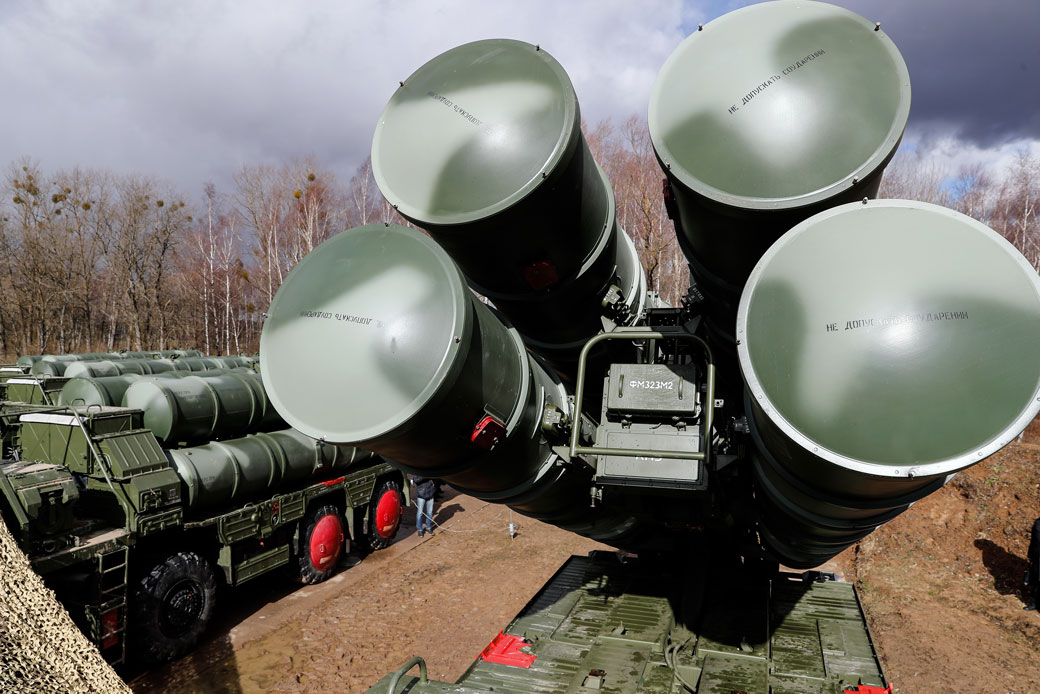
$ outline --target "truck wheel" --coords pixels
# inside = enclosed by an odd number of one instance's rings
[[[374,550],[385,548],[391,544],[398,530],[403,510],[403,500],[399,483],[394,480],[386,480],[377,486],[369,505],[369,516],[368,531],[365,538],[365,543],[369,549]]]
[[[183,655],[194,647],[207,627],[213,613],[216,600],[217,586],[215,575],[209,563],[193,552],[180,552],[168,556],[157,564],[137,584],[132,595],[131,616],[131,641],[136,646],[140,659],[153,663],[168,661]]]
[[[327,504],[312,510],[305,518],[301,527],[300,550],[297,555],[298,569],[297,578],[301,583],[312,584],[321,582],[329,578],[335,573],[336,565],[343,551],[345,542],[344,524],[341,514],[335,505]]]

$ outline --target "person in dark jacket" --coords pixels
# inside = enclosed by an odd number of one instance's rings
[[[433,534],[432,521],[434,502],[434,496],[436,492],[436,480],[431,478],[417,477],[412,479],[416,487],[417,510],[416,525],[420,538],[424,535],[424,524],[426,533]]]
[[[1030,542],[1027,553],[1028,566],[1024,580],[1031,598],[1024,609],[1029,610],[1035,610],[1040,599],[1040,518],[1037,518],[1033,524]]]

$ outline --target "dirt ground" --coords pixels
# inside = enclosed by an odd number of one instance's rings
[[[415,532],[414,508],[407,509],[397,540],[391,547],[371,554],[322,585],[303,587],[285,586],[276,576],[226,596],[234,605],[203,646],[182,660],[129,678],[135,693],[221,694],[334,692],[360,694],[416,654],[425,657],[430,678],[454,682],[493,638],[570,555],[610,548],[560,529],[513,515],[517,533],[510,539],[510,510],[458,494],[445,486],[445,497],[436,503],[434,521],[441,526],[434,535],[420,539]]]
[[[182,661],[129,677],[134,692],[147,693],[362,692],[415,654],[425,657],[432,678],[453,682],[570,554],[584,554],[601,545],[550,526],[513,516],[519,530],[513,540],[508,533],[509,510],[447,491],[434,516],[442,527],[435,536],[419,540],[409,513],[394,545],[343,571],[327,583],[299,589],[266,577],[224,596],[225,609],[208,642]],[[1023,611],[1022,578],[1030,523],[1040,512],[1040,424],[1034,423],[1019,442],[981,463],[835,560],[846,579],[856,581],[887,676],[899,693],[962,692],[1002,694],[1040,692],[1040,614]]]
[[[1022,586],[1030,528],[1040,512],[1040,424],[1033,422],[1021,440],[955,478],[949,485],[921,502],[843,554],[850,580],[855,580],[879,649],[886,674],[900,692],[939,692],[952,691],[1026,694],[1040,691],[1040,614],[1023,611],[1026,597]]]

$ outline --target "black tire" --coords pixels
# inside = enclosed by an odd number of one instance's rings
[[[389,546],[393,541],[398,531],[403,513],[403,498],[400,485],[396,480],[388,479],[377,484],[368,506],[368,528],[364,536],[364,546],[370,550],[378,550]]]
[[[299,550],[296,554],[296,577],[299,582],[306,584],[314,584],[329,579],[335,572],[337,563],[344,552],[344,548],[347,543],[344,520],[338,508],[330,503],[312,509],[302,522],[301,526]]]
[[[213,614],[216,602],[217,582],[212,566],[197,554],[190,552],[180,552],[168,556],[157,563],[136,585],[132,596],[130,638],[139,658],[150,663],[161,663],[181,656],[193,649],[205,631]]]

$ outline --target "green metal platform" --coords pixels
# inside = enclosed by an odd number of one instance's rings
[[[473,692],[560,694],[586,694],[598,690],[608,694],[739,694],[837,694],[860,685],[887,687],[854,587],[845,582],[810,580],[817,574],[764,574],[699,567],[680,576],[635,560],[619,561],[611,554],[570,558],[455,684],[426,680],[422,659],[416,658],[405,666],[421,665],[419,673],[402,670],[388,675],[368,691],[372,694],[466,694]],[[680,595],[669,588],[683,585]]]

